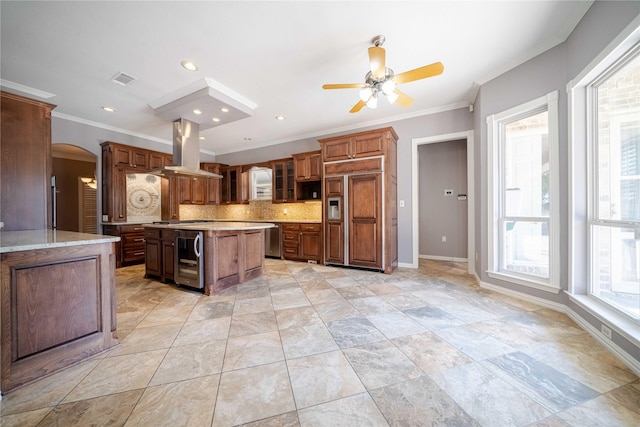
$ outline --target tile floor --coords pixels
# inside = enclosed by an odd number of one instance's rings
[[[466,272],[466,264],[422,260],[418,270],[400,268],[391,275],[267,259],[265,276],[210,297],[195,292],[144,279],[141,265],[117,270],[119,347],[4,396],[0,404],[1,426],[231,426],[235,425],[268,426],[640,426],[640,379],[563,314],[480,289]]]

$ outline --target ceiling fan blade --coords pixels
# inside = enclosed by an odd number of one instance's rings
[[[397,89],[395,89],[393,93],[397,95],[398,95],[398,97],[396,101],[396,103],[405,108],[411,106],[415,100],[403,92]]]
[[[386,70],[385,59],[385,49],[378,46],[368,48],[372,76],[377,79],[381,79],[384,78]]]
[[[360,111],[366,104],[364,101],[360,100],[359,102],[355,104],[349,112],[351,113],[355,113]]]
[[[321,87],[324,89],[336,89],[355,88],[363,88],[367,85],[364,83],[354,83],[352,84],[326,84]]]
[[[407,83],[413,81],[430,77],[438,75],[442,73],[444,69],[443,63],[437,62],[432,64],[425,66],[401,73],[394,75],[393,81],[397,84]]]

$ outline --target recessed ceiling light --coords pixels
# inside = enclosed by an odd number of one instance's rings
[[[286,119],[285,116],[279,115],[274,117],[276,118],[274,119],[281,121],[285,120]]]
[[[211,120],[215,122],[220,122],[220,119],[216,117],[215,117]]]
[[[103,106],[101,107],[104,111],[111,112],[116,112],[117,110],[115,108],[107,106]]]
[[[182,60],[184,61],[181,61],[181,66],[187,70],[192,71],[196,71],[198,70],[198,66],[194,63],[190,61],[186,60]]]
[[[219,110],[221,110],[221,111],[226,113],[229,112],[229,108],[223,107]]]
[[[202,111],[198,109],[194,109],[193,112],[194,114],[198,115],[202,114]]]

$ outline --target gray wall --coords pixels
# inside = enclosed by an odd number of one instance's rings
[[[486,117],[544,95],[556,89],[559,93],[559,147],[560,179],[561,285],[564,290],[568,288],[569,247],[568,243],[569,209],[568,201],[570,196],[568,169],[569,159],[567,84],[581,72],[629,23],[640,14],[640,2],[606,2],[596,1],[566,41],[558,46],[519,66],[481,86],[475,105],[474,136],[476,143],[474,158],[475,170],[474,183],[477,197],[475,206],[476,224],[476,250],[480,256],[475,268],[483,282],[522,292],[546,300],[566,305],[599,331],[600,321],[571,301],[565,293],[554,294],[516,285],[491,278],[485,273],[488,267],[487,252],[487,196],[488,192],[487,177],[487,140]],[[613,342],[640,361],[640,349],[620,335],[614,333]],[[578,179],[574,183],[576,192],[585,192],[586,179]]]
[[[458,195],[467,193],[467,139],[463,140],[426,144],[418,146],[419,186],[418,192],[419,198],[419,255],[425,257],[452,258],[467,259],[467,200],[458,200]],[[445,189],[453,190],[452,195],[447,196],[443,193]],[[446,236],[446,242],[442,242],[442,236]]]

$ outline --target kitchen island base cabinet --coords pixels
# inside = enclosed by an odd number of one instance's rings
[[[115,306],[115,259],[111,242],[98,244],[9,252],[1,254],[0,322],[1,358],[0,366],[1,389],[4,393],[117,345]]]
[[[211,295],[221,290],[257,277],[262,276],[264,261],[264,229],[255,230],[237,230],[229,231],[209,230],[204,232],[204,247],[205,295]]]

